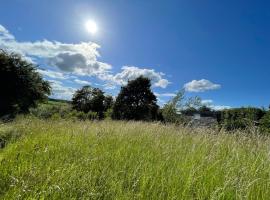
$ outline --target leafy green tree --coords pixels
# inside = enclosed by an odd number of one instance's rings
[[[158,117],[158,108],[157,101],[156,97],[151,90],[151,81],[147,78],[141,76],[136,79],[128,82],[127,86],[122,87],[120,92],[116,99],[113,109],[112,118],[115,119],[138,120],[156,120]]]
[[[169,122],[174,123],[182,122],[183,120],[183,119],[180,112],[181,109],[184,105],[183,100],[184,102],[185,95],[184,90],[180,90],[176,95],[176,96],[171,99],[167,104],[165,104],[162,110],[162,114],[165,122]]]
[[[171,99],[168,103],[163,106],[162,112],[165,122],[178,123],[183,123],[187,122],[186,115],[192,115],[195,113],[197,113],[199,108],[202,107],[202,103],[201,98],[196,96],[194,97],[186,98],[184,89],[181,89],[176,95],[176,96]]]
[[[0,50],[0,89],[1,93],[0,100],[0,116],[9,114],[24,113],[28,112],[30,107],[35,107],[39,101],[45,100],[50,93],[51,88],[48,81],[43,80],[41,75],[36,71],[37,67],[33,64],[23,59],[20,55],[12,53],[8,53],[4,50]]]
[[[81,89],[77,90],[73,96],[72,101],[72,107],[78,111],[81,111],[85,113],[88,113],[89,111],[98,113],[99,118],[103,118],[105,109],[104,102],[105,99],[104,92],[98,88],[94,88],[90,86],[83,86]]]

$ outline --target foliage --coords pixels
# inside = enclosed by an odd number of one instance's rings
[[[112,119],[112,116],[113,110],[114,109],[110,108],[109,109],[108,108],[104,114],[105,119]]]
[[[40,104],[35,108],[30,109],[30,114],[40,119],[71,119],[88,120],[92,120],[99,119],[98,113],[90,111],[86,113],[79,111],[73,110],[70,104],[66,103],[61,103],[52,101],[48,101],[50,102]]]
[[[106,95],[104,99],[104,110],[107,111],[108,109],[112,109],[114,103],[113,98],[112,96],[108,95]]]
[[[141,76],[134,80],[129,81],[127,85],[122,87],[120,92],[117,97],[113,109],[113,113],[112,115],[113,119],[138,120],[156,120],[158,116],[158,108],[157,101],[156,97],[151,90],[151,81],[147,78]]]
[[[28,112],[30,107],[36,106],[38,102],[43,100],[47,98],[50,93],[50,87],[48,82],[43,80],[40,74],[36,70],[37,67],[33,64],[25,60],[19,55],[12,53],[8,53],[0,49],[0,89],[1,93],[0,100],[0,117],[7,114],[14,114],[22,112],[23,113]]]
[[[193,97],[189,97],[185,103],[184,104],[184,108],[180,108],[180,110],[188,109],[192,108],[190,109],[195,109],[197,110],[201,108],[203,106],[201,98],[197,96]]]
[[[198,111],[202,106],[201,98],[196,96],[194,97],[186,98],[185,93],[186,92],[182,89],[177,93],[175,97],[174,97],[166,104],[164,106],[162,110],[162,114],[164,118],[165,122],[178,123],[185,123],[187,122],[187,118],[185,116],[193,115],[194,113],[198,113]]]
[[[13,128],[19,133],[26,133],[14,142],[9,142],[6,147],[0,151],[0,199],[149,199],[256,199],[260,200],[269,199],[270,193],[269,187],[270,181],[270,163],[269,156],[270,138],[265,136],[247,135],[243,131],[232,134],[211,131],[207,129],[193,130],[182,127],[178,127],[154,123],[111,121],[92,122],[88,121],[54,120],[41,120],[26,118],[2,125],[1,130]]]
[[[226,130],[243,129],[244,129],[250,126],[258,125],[261,118],[264,116],[265,112],[264,110],[257,108],[247,107],[249,108],[239,108],[229,109],[221,111],[220,122],[220,123]]]
[[[270,111],[269,111],[261,118],[260,123],[260,130],[261,128],[260,132],[264,134],[270,134]]]
[[[183,119],[180,112],[179,113],[179,108],[183,107],[184,93],[184,91],[182,90],[178,92],[175,97],[174,97],[166,104],[164,106],[162,110],[162,115],[164,119],[165,122],[178,123],[183,122]]]
[[[72,110],[71,106],[67,104],[43,103],[41,104],[40,104],[35,108],[30,109],[30,114],[41,119],[48,119],[53,117],[51,116],[59,115],[60,118],[68,118],[68,116],[72,111]]]
[[[104,101],[107,103],[105,100],[104,92],[98,88],[93,88],[90,86],[85,86],[78,90],[77,90],[73,96],[72,100],[72,104],[73,108],[77,110],[77,111],[81,111],[85,113],[91,112],[95,112],[98,113],[99,118],[103,118],[104,116],[104,114],[105,106],[109,106],[108,105],[104,105]]]

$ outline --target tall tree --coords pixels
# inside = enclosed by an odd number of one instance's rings
[[[153,120],[157,119],[158,115],[158,108],[157,101],[156,97],[151,90],[151,81],[147,78],[141,76],[136,79],[128,82],[127,86],[122,87],[120,92],[116,99],[113,109],[112,117],[115,119],[138,120]]]
[[[4,50],[0,50],[0,89],[1,93],[0,98],[0,116],[8,114],[13,114],[23,112],[28,112],[29,108],[37,105],[37,102],[46,99],[50,92],[50,86],[48,82],[42,79],[42,76],[36,71],[37,67],[33,64],[23,59],[20,55],[12,53],[8,53]]]
[[[105,109],[104,102],[105,99],[104,92],[98,88],[94,88],[90,86],[85,86],[80,89],[76,91],[72,99],[72,102],[73,108],[79,111],[82,111],[86,113],[90,111],[95,112],[97,112],[99,116],[99,118],[103,118],[103,114]]]

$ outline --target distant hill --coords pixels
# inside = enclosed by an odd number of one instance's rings
[[[66,103],[70,104],[71,102],[72,101],[60,99],[48,98],[49,101],[54,102],[62,103]]]

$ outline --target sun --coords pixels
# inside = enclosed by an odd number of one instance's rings
[[[95,22],[96,21],[89,20],[85,23],[85,27],[88,32],[92,34],[95,34],[97,31],[98,30],[97,25]]]

